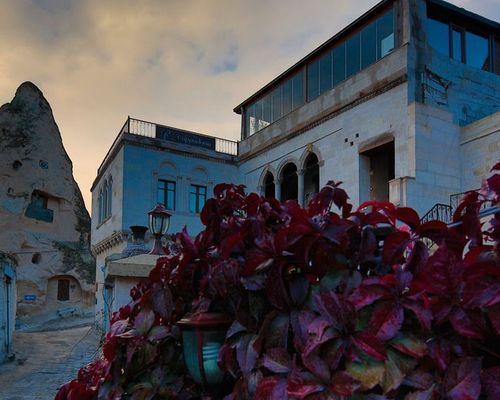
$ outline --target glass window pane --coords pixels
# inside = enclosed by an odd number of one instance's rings
[[[495,51],[494,60],[495,73],[499,75],[500,75],[500,37],[495,37],[494,50]]]
[[[272,122],[271,105],[271,99],[270,95],[267,95],[263,100],[263,121],[264,121],[269,124],[270,123]]]
[[[462,51],[462,31],[454,29],[452,32],[452,58],[456,60],[461,61],[463,60]]]
[[[342,43],[333,50],[333,86],[345,79],[345,43]]]
[[[256,132],[255,127],[256,127],[255,120],[255,105],[253,104],[247,108],[246,113],[246,132],[247,136],[250,136]]]
[[[304,98],[304,75],[303,70],[296,75],[292,78],[292,88],[293,94],[292,92],[293,100],[293,109],[295,109],[303,105],[305,101]]]
[[[175,191],[169,191],[167,197],[166,208],[172,210],[176,209],[175,208]]]
[[[315,61],[307,66],[307,85],[308,89],[307,96],[308,101],[309,101],[315,98],[319,95],[319,61]]]
[[[281,98],[281,87],[276,88],[271,94],[272,100],[272,120],[273,122],[282,117]]]
[[[448,56],[449,54],[449,26],[442,22],[428,18],[426,23],[428,38],[428,42],[431,47],[441,53]]]
[[[370,65],[376,61],[377,48],[376,41],[376,24],[377,23],[373,22],[362,30],[361,35],[361,68],[364,68]]]
[[[388,54],[393,50],[395,46],[394,27],[394,12],[392,8],[390,11],[389,11],[377,20],[377,54],[378,58],[381,58]]]
[[[358,32],[349,39],[347,40],[346,45],[347,68],[346,72],[346,76],[348,77],[356,73],[360,70],[360,33]]]
[[[465,36],[466,52],[466,61],[467,65],[483,69],[484,70],[489,70],[490,66],[489,49],[488,42],[488,38],[470,32],[466,32]]]
[[[323,56],[319,61],[320,65],[320,94],[321,94],[332,88],[332,54],[333,53],[329,52]]]
[[[196,194],[190,193],[189,202],[189,208],[190,212],[196,213]]]
[[[283,111],[283,115],[285,115],[289,113],[292,109],[292,82],[293,81],[289,80],[284,83],[282,87]]]

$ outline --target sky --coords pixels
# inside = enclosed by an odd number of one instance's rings
[[[240,117],[231,110],[238,104],[373,6],[376,0],[117,0],[0,0],[0,105],[11,101],[18,86],[25,81],[31,81],[40,88],[51,105],[65,148],[73,162],[73,170],[89,211],[91,202],[90,188],[98,167],[128,116],[230,139],[237,140],[240,134]],[[494,20],[500,20],[499,0],[452,0],[453,4],[463,7]]]

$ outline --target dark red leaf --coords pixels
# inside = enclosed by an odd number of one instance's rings
[[[482,370],[481,375],[482,391],[486,396],[487,400],[496,400],[500,399],[500,366],[489,368]]]
[[[352,377],[351,375],[344,371],[337,371],[333,376],[331,382],[330,389],[338,395],[343,396],[348,396],[352,395],[354,391],[360,387],[360,382]]]
[[[284,378],[277,376],[268,376],[270,377],[265,377],[259,382],[256,390],[254,400],[281,400],[286,398],[286,390],[287,382]]]
[[[488,308],[488,317],[496,333],[496,334],[500,336],[500,303]]]
[[[391,265],[401,262],[405,250],[410,241],[410,236],[408,232],[400,231],[396,231],[387,237],[384,242],[383,254],[383,258],[384,262]]]
[[[386,352],[383,343],[372,334],[368,332],[364,331],[363,332],[359,332],[354,335],[353,340],[354,344],[360,349],[369,355],[377,360],[386,360]]]
[[[394,216],[399,220],[403,222],[408,225],[411,229],[415,230],[416,229],[420,226],[420,218],[417,213],[416,211],[411,208],[405,207],[398,207],[393,213]]]
[[[404,313],[403,309],[400,305],[389,302],[385,302],[378,305],[373,313],[369,324],[371,332],[381,341],[385,341],[395,336],[398,332],[402,325],[404,317]]]
[[[495,192],[496,196],[500,196],[500,174],[495,174],[488,178],[487,181],[488,187],[493,191]]]

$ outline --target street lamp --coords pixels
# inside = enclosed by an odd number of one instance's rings
[[[177,324],[182,331],[183,349],[184,358],[186,366],[191,376],[197,383],[201,384],[205,392],[210,390],[209,388],[219,384],[223,381],[225,376],[224,372],[220,370],[217,364],[218,354],[221,347],[224,342],[227,330],[232,322],[230,318],[226,315],[221,313],[197,313],[199,314],[189,315],[180,320]]]
[[[165,255],[161,244],[161,240],[162,236],[166,233],[169,227],[171,215],[162,204],[159,203],[148,213],[149,217],[149,228],[155,239],[153,247],[149,254],[156,255]]]

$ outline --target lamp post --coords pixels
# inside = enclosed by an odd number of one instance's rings
[[[221,347],[224,342],[227,330],[232,322],[227,315],[220,313],[198,313],[200,314],[189,315],[180,320],[177,324],[182,331],[183,349],[184,358],[186,366],[191,376],[197,383],[201,384],[205,393],[215,390],[215,385],[219,385],[223,381],[225,376],[224,372],[220,370],[217,364],[218,354]]]
[[[166,233],[169,227],[171,215],[162,204],[159,203],[148,213],[149,217],[149,228],[151,232],[154,236],[154,243],[153,247],[149,253],[153,255],[165,255],[161,244],[161,240],[162,236]]]

